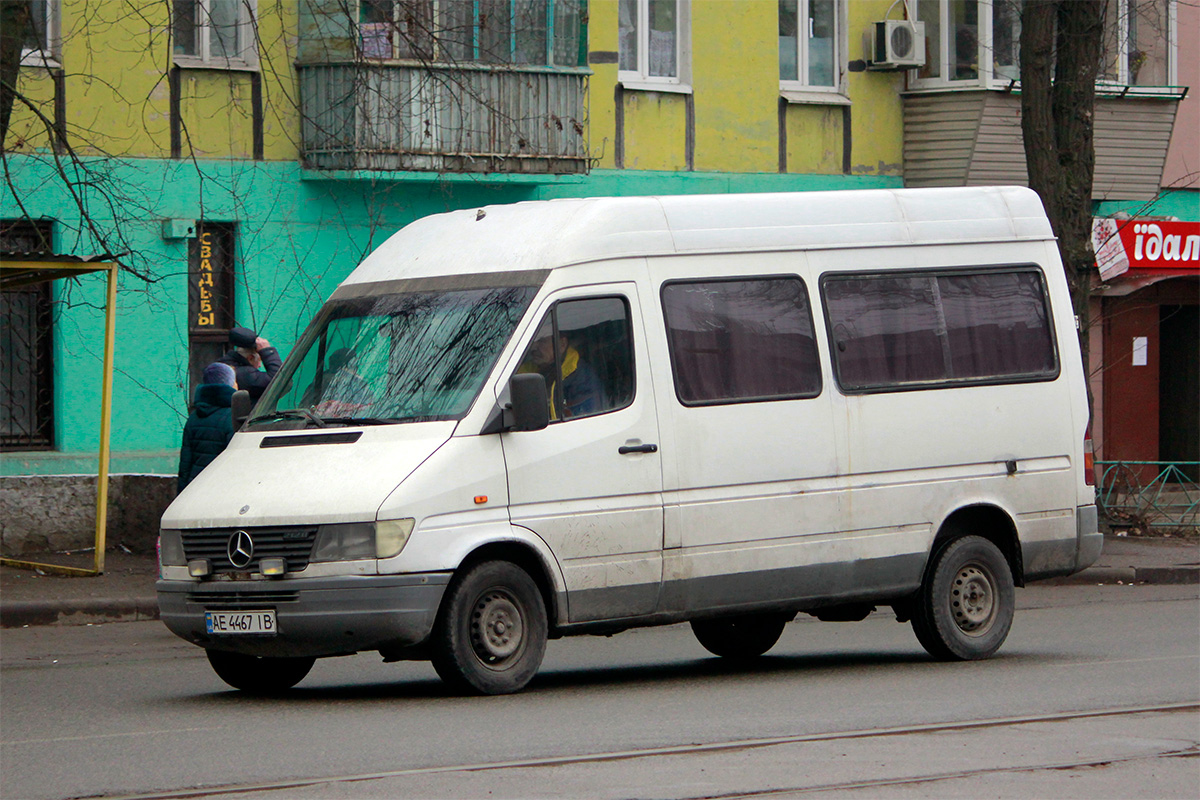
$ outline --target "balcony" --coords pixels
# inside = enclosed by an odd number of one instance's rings
[[[541,174],[581,174],[589,171],[584,126],[587,70],[561,68],[352,61],[343,63],[298,64],[301,95],[301,154],[305,168],[321,170],[358,170]]]

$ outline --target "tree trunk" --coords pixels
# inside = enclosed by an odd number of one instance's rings
[[[1056,237],[1080,326],[1080,340],[1086,373],[1088,360],[1089,306],[1092,274],[1096,266],[1091,242],[1092,192],[1095,159],[1093,134],[1094,126],[1095,82],[1100,69],[1106,0],[1024,0],[1020,45],[1022,122],[1029,185],[1040,195]]]

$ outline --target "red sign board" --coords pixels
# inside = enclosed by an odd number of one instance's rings
[[[1200,271],[1200,222],[1155,221],[1134,219],[1122,220],[1106,218],[1093,220],[1093,243],[1102,280],[1108,280],[1131,269],[1153,271]]]

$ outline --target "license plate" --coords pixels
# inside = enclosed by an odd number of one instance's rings
[[[206,612],[206,626],[208,634],[246,634],[273,635],[277,634],[275,611],[262,611],[220,612]]]

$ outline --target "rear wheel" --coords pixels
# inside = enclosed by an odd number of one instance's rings
[[[951,542],[938,553],[919,594],[912,619],[912,625],[920,644],[938,660],[972,660],[986,658],[995,653],[1007,637],[1015,612],[1015,594],[1013,578],[1009,564],[995,544],[979,536],[964,536]]]
[[[269,694],[281,692],[293,687],[307,675],[315,662],[315,658],[309,657],[292,658],[272,657],[260,657],[209,649],[206,653],[210,664],[218,676],[230,686],[249,693],[260,694]]]
[[[481,694],[503,694],[521,691],[535,675],[543,658],[548,636],[547,614],[541,594],[533,579],[520,567],[506,561],[489,561],[475,565],[454,582],[447,594],[432,639],[431,661],[439,676],[455,690]]]
[[[764,654],[774,646],[780,637],[788,619],[778,615],[753,615],[706,620],[695,620],[690,623],[694,634],[701,645],[715,655],[731,658],[753,658]]]

